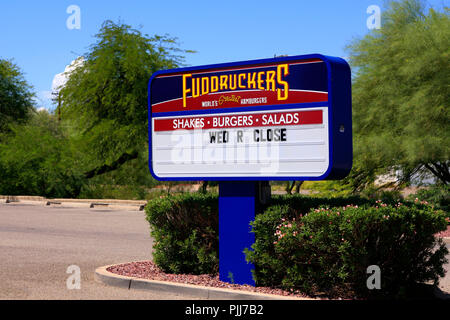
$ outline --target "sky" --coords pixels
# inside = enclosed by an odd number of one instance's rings
[[[191,0],[179,1],[129,0],[125,1],[83,0],[42,0],[38,1],[16,0],[0,2],[0,59],[12,59],[25,74],[25,78],[33,87],[37,95],[37,106],[49,109],[55,109],[50,100],[53,83],[62,83],[61,74],[78,57],[86,53],[95,41],[94,37],[105,20],[120,21],[140,30],[145,35],[169,35],[177,38],[181,48],[197,51],[186,56],[186,64],[191,66],[274,57],[274,55],[296,55],[318,53],[346,58],[345,47],[354,39],[361,38],[369,32],[367,21],[374,23],[374,11],[367,10],[371,6],[376,5],[383,11],[384,0],[307,0],[277,1],[253,0],[199,1]],[[450,0],[428,0],[429,5],[439,8],[449,4]],[[75,5],[78,11],[72,11]]]

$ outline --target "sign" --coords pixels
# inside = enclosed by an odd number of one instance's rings
[[[149,165],[152,175],[159,180],[310,180],[337,179],[345,177],[352,167],[351,99],[351,78],[349,65],[343,59],[314,54],[314,55],[286,57],[175,69],[156,72],[149,81]]]

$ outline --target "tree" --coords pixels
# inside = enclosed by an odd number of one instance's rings
[[[33,109],[33,102],[34,94],[30,85],[26,82],[22,73],[18,67],[12,61],[0,59],[0,133],[7,131],[10,124],[25,121],[30,115]]]
[[[72,137],[86,156],[83,166],[86,170],[85,177],[90,178],[115,170],[125,163],[139,158],[139,154],[146,150],[148,141],[147,132],[147,85],[151,75],[157,70],[177,67],[181,65],[184,58],[179,54],[187,52],[176,47],[175,39],[164,36],[149,37],[125,24],[106,21],[96,36],[97,41],[90,47],[90,51],[84,55],[84,62],[72,71],[66,84],[60,91],[61,99],[61,116],[63,121],[72,126]]]
[[[416,0],[404,0],[400,2],[389,2],[383,16],[383,24],[381,29],[372,31],[362,39],[355,40],[348,47],[350,62],[355,72],[353,84],[353,113],[355,144],[355,164],[350,177],[356,185],[362,185],[379,174],[398,168],[402,173],[401,180],[409,181],[411,175],[426,168],[443,183],[447,185],[450,181],[449,163],[450,157],[450,115],[448,105],[450,98],[449,84],[450,74],[449,62],[450,52],[450,24],[447,7],[443,13],[430,8],[427,12],[424,2]]]
[[[0,194],[19,195],[17,194],[36,195],[50,197],[77,197],[85,180],[79,169],[80,155],[67,136],[54,115],[50,114],[46,111],[40,111],[32,115],[26,123],[10,125],[10,132],[3,134],[5,138],[0,143]]]

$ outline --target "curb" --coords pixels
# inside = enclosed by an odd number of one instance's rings
[[[147,204],[147,200],[130,200],[108,199],[57,199],[59,198],[52,199],[48,199],[44,197],[34,196],[8,196],[0,195],[1,202],[10,203],[12,204],[17,203],[30,204],[34,204],[38,203],[39,205],[48,206],[63,205],[73,207],[86,207],[90,208],[101,207],[106,207],[110,209],[116,209],[135,210],[142,211]]]
[[[305,298],[289,297],[276,295],[242,291],[230,289],[225,289],[195,285],[144,279],[117,275],[106,270],[113,265],[96,268],[94,276],[95,281],[108,285],[132,290],[146,290],[176,294],[181,294],[204,299],[219,300],[217,299],[240,300],[316,300],[311,298]]]

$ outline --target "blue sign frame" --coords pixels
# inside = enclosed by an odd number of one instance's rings
[[[319,54],[304,55],[245,61],[164,70],[155,72],[150,79],[148,85],[148,124],[149,146],[149,171],[155,179],[161,181],[197,181],[201,180],[210,181],[250,181],[273,180],[336,180],[344,178],[351,171],[353,155],[352,139],[351,96],[351,72],[348,63],[342,58],[327,56]],[[327,105],[328,109],[329,166],[325,173],[318,177],[299,176],[283,177],[278,176],[256,177],[163,177],[157,176],[153,170],[152,151],[152,125],[151,92],[152,81],[158,76],[171,73],[180,73],[212,69],[246,66],[250,65],[287,62],[306,59],[321,59],[326,63],[328,79],[328,103],[320,103],[288,104],[280,106],[265,106],[259,110],[266,108],[270,110],[277,109],[308,108]],[[165,112],[160,116],[178,116],[180,112]],[[207,114],[226,112],[231,110],[216,110],[208,110]],[[246,111],[246,108],[235,108],[234,111]],[[188,115],[204,113],[205,111],[198,112],[192,111]]]

